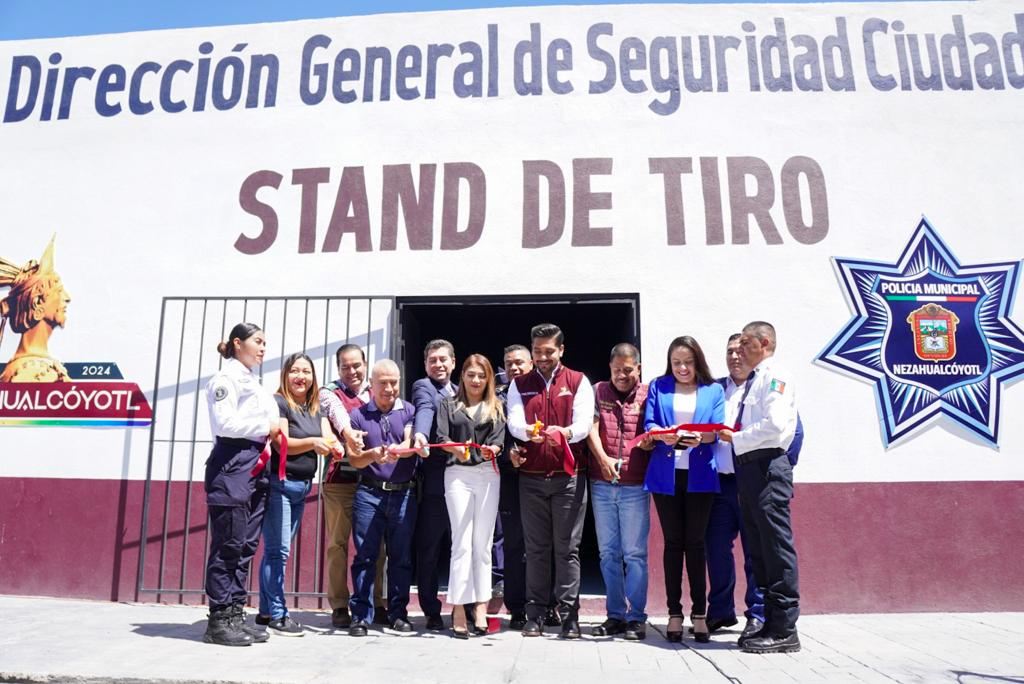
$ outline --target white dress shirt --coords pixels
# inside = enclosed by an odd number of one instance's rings
[[[751,386],[743,405],[742,429],[733,435],[733,444],[736,454],[744,454],[758,449],[773,448],[787,449],[795,435],[797,420],[796,393],[792,376],[772,357],[767,357],[755,368]]]
[[[723,424],[731,427],[735,424],[739,411],[740,402],[743,397],[744,382],[738,385],[728,376],[725,383],[725,407]],[[732,453],[732,445],[721,440],[716,443],[716,457],[719,474],[735,474],[735,469]]]
[[[214,437],[246,439],[258,442],[266,440],[271,422],[280,420],[280,411],[271,393],[262,386],[258,376],[235,358],[227,359],[221,370],[209,380],[206,389],[211,430]]]
[[[697,390],[689,393],[685,393],[677,391],[672,394],[674,420],[676,425],[692,423],[694,418],[697,400]],[[675,469],[688,469],[689,459],[689,449],[674,449]]]
[[[572,417],[570,428],[572,435],[568,441],[573,444],[585,440],[593,424],[595,412],[595,400],[593,388],[586,376],[582,375],[581,381],[574,395]],[[524,406],[518,389],[514,381],[508,385],[507,403],[508,413],[507,429],[512,436],[521,441],[529,441],[528,432],[529,427],[526,423]],[[550,389],[551,382],[558,372],[559,366],[552,373],[551,378],[547,379],[545,385],[546,389]],[[540,372],[535,370],[531,372]]]

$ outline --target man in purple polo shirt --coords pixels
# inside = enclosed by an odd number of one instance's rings
[[[399,399],[400,377],[398,366],[392,360],[384,359],[375,363],[371,371],[370,402],[350,412],[352,429],[364,432],[364,450],[350,457],[351,464],[359,470],[359,481],[353,504],[353,528],[357,556],[352,564],[353,590],[349,605],[352,617],[349,636],[366,636],[368,627],[374,616],[372,600],[376,561],[383,538],[387,555],[387,622],[393,632],[405,635],[413,632],[407,613],[412,572],[412,548],[417,509],[415,476],[418,458],[415,453],[398,454],[394,450],[410,447],[415,411],[413,405]]]

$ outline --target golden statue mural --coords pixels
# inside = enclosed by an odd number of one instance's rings
[[[67,305],[71,300],[54,268],[54,236],[39,261],[31,260],[22,268],[0,257],[0,287],[10,287],[9,293],[0,301],[0,343],[7,323],[15,333],[22,335],[17,349],[0,375],[0,382],[14,383],[25,382],[64,382],[70,379],[63,365],[49,354],[48,342],[54,328],[65,326]]]

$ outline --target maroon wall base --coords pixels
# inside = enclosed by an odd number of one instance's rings
[[[798,484],[793,509],[800,564],[802,604],[804,613],[1024,610],[1024,578],[1011,551],[1024,545],[1024,489],[1019,482],[957,482],[945,483]],[[144,482],[134,481],[0,478],[0,593],[99,599],[201,603],[202,593],[155,592],[156,587],[202,589],[207,514],[200,485],[173,483],[169,488],[161,483],[152,485],[142,593],[137,591]],[[305,517],[300,541],[293,551],[294,563],[287,587],[307,591],[321,591],[323,580],[317,556],[322,549],[322,529],[309,508]],[[651,575],[648,609],[654,615],[665,613],[660,557],[662,545],[656,517],[652,512]],[[170,521],[165,543],[162,524],[166,502]],[[317,600],[302,600],[309,607],[325,607]],[[742,581],[736,603],[742,608]]]

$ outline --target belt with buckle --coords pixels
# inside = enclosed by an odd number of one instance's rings
[[[394,483],[361,473],[359,479],[360,484],[364,484],[370,487],[387,492],[409,490],[415,488],[417,484],[415,480],[411,480],[399,483]]]
[[[738,465],[745,465],[764,458],[773,458],[785,453],[784,449],[780,448],[764,448],[755,450],[742,454],[736,454],[734,458],[734,463]]]

